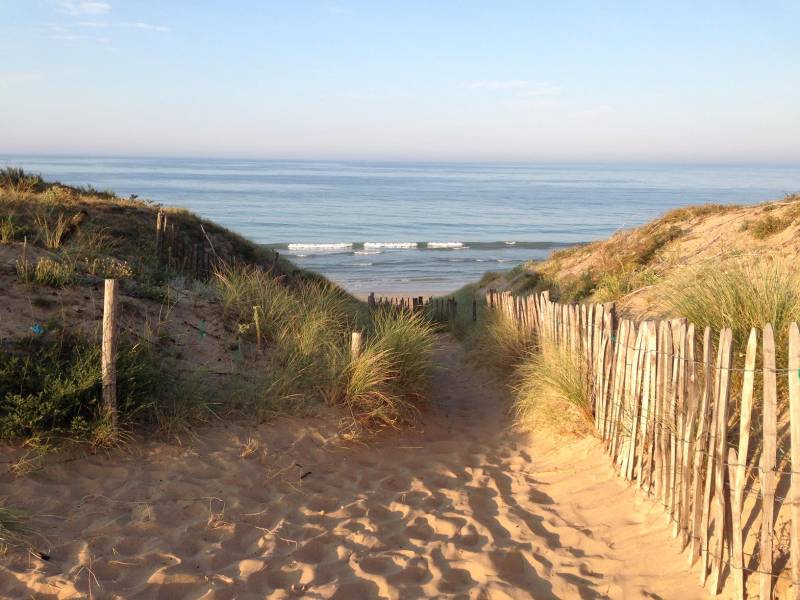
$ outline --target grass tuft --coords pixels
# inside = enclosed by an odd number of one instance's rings
[[[665,282],[665,308],[673,314],[683,316],[699,327],[711,326],[715,340],[723,328],[731,328],[738,348],[744,347],[752,327],[762,328],[765,323],[771,323],[776,334],[776,349],[779,355],[786,353],[786,339],[789,323],[800,320],[800,277],[794,265],[784,260],[770,260],[765,257],[750,258],[734,257],[726,260],[717,260],[682,270]]]
[[[587,364],[583,357],[567,348],[544,342],[541,352],[529,353],[516,369],[514,391],[515,397],[514,410],[518,424],[527,429],[532,429],[541,423],[547,424],[562,432],[585,433],[591,430],[592,417],[591,412],[591,391]]]

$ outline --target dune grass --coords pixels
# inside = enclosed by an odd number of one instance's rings
[[[255,346],[265,367],[260,386],[251,397],[252,407],[262,415],[276,411],[305,409],[322,400],[345,407],[348,415],[346,427],[354,436],[378,428],[409,422],[426,395],[434,333],[432,325],[423,317],[406,312],[388,309],[369,313],[365,306],[331,283],[321,279],[312,278],[287,285],[269,273],[252,266],[231,266],[218,270],[215,276],[216,290],[228,313],[236,319],[243,340]],[[350,336],[356,330],[364,332],[363,350],[358,357],[350,357]]]
[[[359,437],[370,431],[387,427],[396,427],[413,422],[426,399],[432,370],[431,356],[434,343],[434,329],[432,324],[420,315],[389,308],[377,311],[364,347],[359,356],[351,357],[340,377],[336,388],[329,399],[344,406],[350,417],[344,421],[349,434],[354,437]]]
[[[485,318],[478,323],[467,338],[467,342],[471,353],[477,361],[503,373],[510,373],[534,348],[535,340],[532,334],[519,328],[514,321],[499,311],[487,311]]]
[[[759,256],[755,257],[729,257],[686,268],[678,272],[665,283],[664,308],[671,314],[685,317],[699,328],[710,326],[716,340],[721,329],[728,327],[732,329],[736,348],[745,348],[751,327],[761,328],[765,323],[771,323],[775,332],[777,359],[785,361],[788,327],[791,322],[800,320],[800,276],[796,266],[785,260]]]
[[[539,351],[528,353],[514,371],[514,410],[518,424],[523,428],[532,429],[541,424],[550,425],[560,432],[585,433],[591,430],[592,419],[591,410],[591,392],[588,367],[584,358],[567,348],[544,342]]]

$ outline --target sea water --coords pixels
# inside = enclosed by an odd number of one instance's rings
[[[525,261],[543,258],[555,248],[606,237],[618,230],[639,225],[672,208],[700,203],[751,203],[782,198],[785,194],[800,191],[800,166],[720,166],[412,163],[101,157],[0,156],[0,166],[19,166],[51,180],[112,190],[122,196],[136,195],[162,204],[185,207],[262,244],[270,245],[302,267],[322,273],[354,292],[443,293],[479,278],[487,270],[508,270]]]

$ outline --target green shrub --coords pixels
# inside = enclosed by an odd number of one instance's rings
[[[33,283],[58,288],[62,288],[75,283],[77,276],[74,266],[70,263],[64,260],[58,260],[42,257],[36,262],[35,266],[24,256],[15,262],[16,271],[18,279],[25,283]]]
[[[2,351],[0,363],[0,439],[12,440],[34,436],[63,436],[80,439],[92,439],[102,422],[102,388],[99,344],[72,336],[50,339],[44,334],[19,340],[12,349]],[[152,406],[161,382],[162,372],[153,356],[142,346],[122,344],[117,364],[117,381],[118,409],[123,420],[143,416]]]
[[[529,353],[515,370],[514,409],[518,423],[525,428],[533,428],[542,421],[562,430],[588,432],[592,422],[591,405],[591,392],[588,367],[583,357],[564,346],[560,346],[549,343],[543,343],[541,352]]]

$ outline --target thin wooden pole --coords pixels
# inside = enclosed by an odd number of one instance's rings
[[[690,530],[689,564],[690,568],[700,553],[701,545],[701,525],[705,503],[703,498],[704,482],[702,467],[707,446],[710,420],[709,410],[711,403],[712,358],[711,337],[710,327],[705,327],[703,341],[703,355],[702,362],[704,387],[700,399],[700,407],[698,415],[698,425],[695,443],[695,452],[693,470],[693,515]]]
[[[118,299],[119,281],[114,279],[106,279],[104,290],[104,310],[103,315],[101,365],[103,402],[105,415],[115,431],[117,424],[117,416],[116,367],[118,343]]]
[[[729,458],[730,482],[733,489],[731,510],[732,518],[731,563],[731,576],[734,582],[736,597],[740,600],[744,600],[744,568],[742,518],[742,514],[747,461],[749,448],[750,428],[753,401],[754,381],[757,345],[757,333],[754,327],[750,333],[746,352],[741,402],[738,452],[732,448],[729,451]]]
[[[776,359],[773,330],[771,324],[766,324],[762,330],[763,386],[762,435],[763,439],[760,463],[760,482],[762,505],[762,512],[759,551],[759,587],[761,600],[768,600],[772,597],[773,577],[773,534],[776,479],[775,474],[777,447],[777,394]]]
[[[712,553],[712,568],[710,578],[710,589],[712,593],[718,594],[720,590],[720,577],[724,559],[723,552],[726,535],[728,531],[726,524],[727,513],[726,508],[729,498],[725,485],[727,470],[725,466],[727,459],[727,434],[729,403],[729,391],[731,375],[730,369],[732,362],[732,330],[724,329],[721,333],[719,353],[722,355],[720,364],[719,381],[717,432],[715,455],[716,464],[715,469],[715,494],[716,500],[714,522],[715,535],[714,540],[714,549]]]
[[[717,424],[720,408],[718,399],[719,377],[722,355],[722,335],[720,335],[720,343],[716,360],[716,367],[714,371],[714,393],[710,396],[712,407],[712,415],[709,427],[709,436],[707,456],[707,464],[704,490],[700,531],[701,558],[700,565],[700,584],[704,586],[708,576],[709,552],[709,526],[711,502],[714,491],[715,474],[715,461],[718,429]]]
[[[351,337],[351,356],[353,360],[359,357],[361,352],[362,338],[362,333],[359,331],[353,331]]]
[[[697,420],[698,394],[695,359],[695,324],[689,324],[686,333],[686,355],[685,380],[687,397],[684,430],[682,465],[682,492],[681,509],[679,517],[679,526],[682,533],[682,547],[686,546],[690,534],[689,523],[692,480],[692,451],[697,452],[694,442],[695,425]]]
[[[798,471],[800,467],[800,332],[797,323],[792,323],[789,328],[789,346],[788,369],[790,417],[791,459],[791,539],[790,545],[792,588],[792,594],[795,600],[800,599],[800,475]]]

